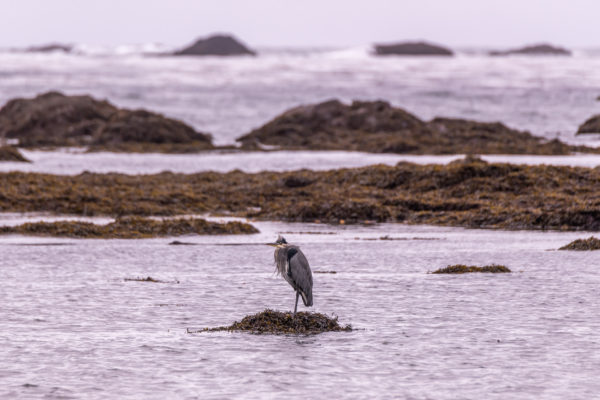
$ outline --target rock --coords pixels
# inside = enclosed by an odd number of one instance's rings
[[[9,146],[2,146],[0,149],[0,161],[17,162],[31,162],[23,156],[16,148]]]
[[[247,55],[256,55],[255,51],[251,50],[232,36],[228,35],[216,35],[206,38],[197,40],[195,43],[181,50],[174,52],[173,55],[181,56],[182,55],[188,55],[207,56],[211,55],[222,56]]]
[[[600,114],[599,114],[592,117],[579,126],[577,133],[578,134],[600,133]]]
[[[409,55],[432,56],[452,56],[453,52],[449,49],[436,45],[424,42],[402,42],[404,43],[390,44],[377,44],[374,46],[375,54],[380,56],[391,55]]]
[[[17,139],[21,147],[56,146],[90,146],[90,148],[117,149],[129,145],[182,145],[203,149],[213,148],[210,135],[197,132],[189,126],[179,121],[149,111],[120,109],[106,101],[97,100],[89,96],[66,96],[57,92],[49,92],[30,99],[12,99],[0,111],[0,136],[4,135],[8,138]]]
[[[572,52],[564,48],[554,46],[547,44],[541,44],[535,45],[527,46],[520,48],[503,51],[493,51],[488,54],[494,56],[517,55],[559,55],[570,56]]]
[[[566,245],[559,248],[559,250],[568,250],[583,251],[587,251],[600,250],[600,239],[592,236],[587,239],[578,239]]]
[[[392,107],[389,103],[382,101],[365,102],[356,100],[350,105],[346,105],[336,100],[330,100],[322,103],[297,107],[285,112],[263,126],[237,139],[245,149],[256,149],[266,145],[291,150],[339,150],[381,153],[424,154],[566,154],[572,151],[569,146],[558,141],[547,142],[526,132],[511,129],[500,123],[485,123],[460,119],[436,118],[428,123],[400,108]]]
[[[35,53],[36,52],[46,53],[49,52],[61,52],[68,53],[72,51],[73,47],[72,45],[61,44],[57,43],[52,43],[44,45],[36,46],[32,46],[25,49],[25,52]]]

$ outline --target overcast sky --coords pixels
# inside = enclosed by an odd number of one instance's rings
[[[6,47],[55,42],[104,44],[124,44],[157,42],[174,45],[186,44],[199,37],[216,32],[231,32],[251,46],[346,46],[411,39],[425,39],[453,46],[511,46],[544,41],[572,47],[600,47],[600,0],[320,0],[72,0],[0,0],[0,46]]]

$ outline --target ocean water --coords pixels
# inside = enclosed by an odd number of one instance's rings
[[[238,137],[263,124],[293,106],[336,98],[346,101],[384,99],[427,120],[436,116],[461,117],[484,121],[502,121],[510,126],[552,139],[557,137],[568,142],[600,144],[598,137],[574,137],[577,127],[592,115],[600,112],[600,55],[599,50],[576,50],[573,57],[489,57],[480,52],[460,52],[453,58],[405,57],[378,57],[371,55],[368,46],[345,49],[260,49],[259,57],[163,57],[156,54],[170,49],[163,46],[149,44],[137,46],[99,47],[78,45],[74,54],[53,53],[35,54],[0,51],[0,105],[14,97],[28,97],[50,90],[59,90],[69,94],[90,94],[127,108],[145,108],[183,120],[201,131],[212,133],[217,144],[231,144]]]
[[[4,285],[0,294],[0,398],[103,398],[146,399],[297,398],[530,399],[578,399],[595,397],[600,390],[600,320],[598,295],[600,254],[593,252],[562,252],[555,249],[586,233],[485,231],[397,224],[369,226],[339,226],[254,222],[262,233],[248,236],[190,236],[182,239],[198,246],[168,246],[172,238],[141,240],[86,240],[0,236],[0,276]],[[333,271],[337,274],[314,274],[315,311],[338,316],[341,323],[350,324],[357,330],[350,333],[328,333],[315,336],[265,336],[237,333],[187,333],[187,329],[227,325],[266,308],[289,310],[295,300],[290,286],[274,273],[272,248],[262,245],[280,233],[302,247],[314,271]],[[483,265],[501,263],[512,269],[512,274],[430,275],[428,271],[456,263]],[[147,276],[176,283],[127,282],[123,279]],[[40,219],[9,214],[8,219]],[[401,240],[376,240],[385,235]]]

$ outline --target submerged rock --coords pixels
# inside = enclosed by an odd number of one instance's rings
[[[500,265],[493,265],[481,267],[461,265],[461,264],[444,267],[432,272],[432,274],[459,274],[479,272],[482,273],[509,273],[512,271],[510,269],[504,266]]]
[[[175,52],[172,54],[178,56],[185,55],[206,56],[210,55],[223,56],[248,55],[256,55],[255,51],[251,50],[232,36],[228,35],[215,35],[207,38],[199,39],[193,44],[181,50]]]
[[[0,109],[0,136],[4,135],[8,138],[17,139],[21,147],[58,146],[87,146],[109,150],[134,145],[180,145],[203,149],[213,148],[210,135],[197,132],[189,126],[177,120],[165,117],[163,115],[142,110],[134,110],[120,109],[108,102],[97,100],[89,96],[67,96],[58,92],[48,92],[31,99],[13,99]]]
[[[68,53],[72,51],[73,47],[72,45],[56,43],[52,43],[43,45],[35,46],[31,46],[24,50],[27,52],[34,53],[39,52],[43,53],[52,52],[61,52]]]
[[[526,46],[525,47],[503,51],[493,51],[488,54],[494,56],[517,55],[557,55],[570,56],[572,52],[564,48],[558,47],[548,44],[540,44],[536,45]]]
[[[285,112],[266,124],[237,139],[245,149],[259,149],[265,145],[292,150],[340,150],[382,153],[423,154],[458,154],[462,153],[489,154],[567,154],[572,151],[571,147],[557,140],[548,142],[527,132],[511,129],[500,123],[487,123],[460,119],[436,118],[429,122],[423,121],[403,109],[395,107],[384,101],[355,101],[348,106],[337,100],[331,100],[319,104],[299,106]]]
[[[144,238],[187,235],[191,234],[206,235],[231,234],[247,234],[258,233],[258,230],[251,225],[235,221],[224,223],[213,222],[202,219],[174,219],[156,220],[138,217],[125,217],[105,225],[99,225],[87,222],[75,221],[63,221],[27,223],[21,225],[0,227],[0,234],[15,234],[62,237],[83,238],[126,239],[137,238]]]
[[[374,45],[375,54],[380,56],[395,55],[408,55],[431,56],[451,56],[454,54],[450,49],[440,46],[420,41],[422,42],[405,42],[393,44],[378,44]]]
[[[592,117],[579,126],[577,133],[578,134],[582,134],[595,133],[600,134],[600,114]]]
[[[31,162],[27,159],[19,152],[19,150],[13,147],[9,146],[2,146],[0,149],[0,161],[17,162]]]
[[[246,332],[260,334],[316,334],[326,332],[339,332],[343,331],[348,332],[353,330],[350,325],[343,326],[339,325],[337,317],[332,318],[320,313],[298,312],[294,318],[292,312],[281,312],[268,309],[262,312],[244,317],[240,322],[234,322],[231,326],[212,328],[206,328],[198,332],[226,331],[233,332]]]
[[[600,239],[593,236],[589,237],[591,238],[585,239],[578,239],[564,246],[559,248],[559,250],[570,250],[583,251],[600,250]]]

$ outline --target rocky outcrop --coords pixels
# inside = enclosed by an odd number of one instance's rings
[[[426,122],[400,108],[392,107],[389,103],[382,101],[365,102],[356,101],[348,106],[335,99],[318,104],[301,106],[291,109],[259,128],[237,139],[245,149],[261,148],[265,145],[284,149],[307,150],[337,150],[360,151],[377,153],[440,154],[472,153],[483,154],[568,154],[571,150],[569,146],[558,141],[547,142],[526,132],[511,129],[500,123],[486,123],[460,119],[438,118]]]
[[[451,50],[444,47],[424,42],[401,42],[403,43],[389,44],[378,44],[374,45],[375,54],[380,56],[393,55],[408,55],[431,56],[451,56],[454,54]]]
[[[49,92],[30,99],[13,99],[0,109],[0,136],[18,140],[20,147],[63,146],[85,146],[108,149],[144,144],[158,145],[175,144],[186,146],[192,146],[197,149],[208,149],[213,148],[210,135],[197,132],[192,128],[182,122],[149,111],[120,109],[106,101],[97,100],[89,96],[67,96],[57,92]]]
[[[570,56],[572,52],[566,49],[547,44],[539,44],[537,45],[525,46],[525,47],[503,51],[493,51],[488,54],[495,56],[518,55],[559,55]]]
[[[600,114],[592,117],[579,126],[577,133],[577,134],[600,133]]]
[[[256,55],[256,52],[248,48],[231,35],[215,35],[207,38],[197,40],[195,43],[181,50],[174,52],[173,55],[181,56],[182,55],[207,56],[213,55],[218,56],[252,55]]]
[[[55,52],[61,52],[68,53],[72,51],[73,47],[72,45],[63,44],[57,43],[48,44],[36,46],[31,46],[24,50],[27,52],[35,53],[42,52],[40,53]]]

